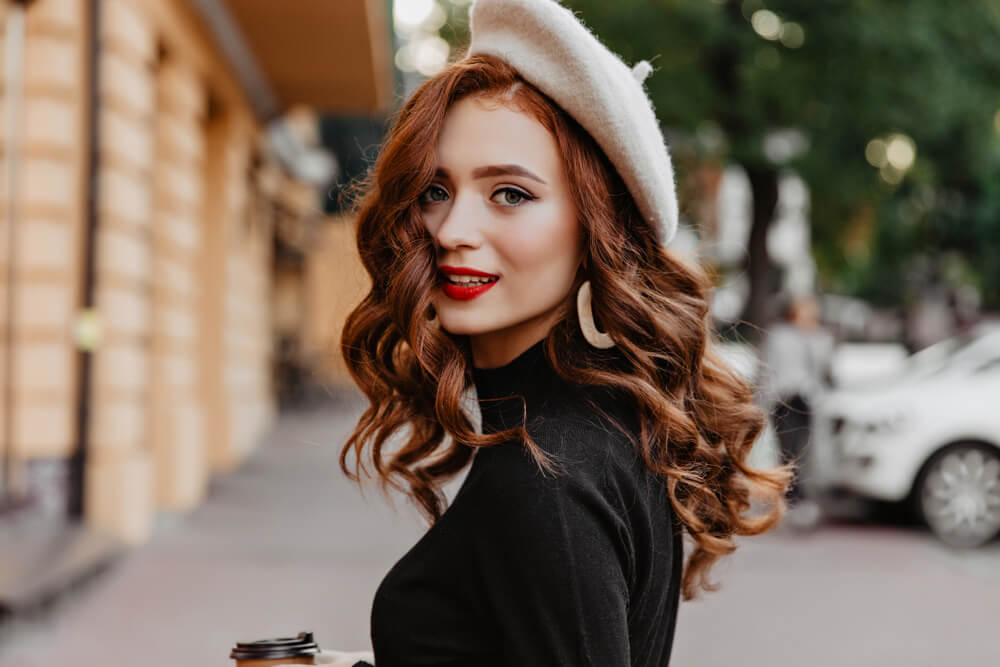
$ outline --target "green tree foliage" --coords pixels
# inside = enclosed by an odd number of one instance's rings
[[[916,255],[959,254],[990,306],[1000,307],[1000,118],[1000,2],[944,3],[934,0],[569,0],[567,4],[613,49],[630,61],[652,58],[657,73],[646,82],[662,123],[691,137],[722,135],[722,158],[740,163],[747,169],[757,201],[748,268],[755,293],[745,317],[759,324],[770,278],[762,242],[773,214],[772,202],[779,165],[770,162],[762,149],[764,135],[778,128],[799,128],[808,137],[808,150],[790,163],[811,185],[814,250],[825,286],[893,305],[904,300],[907,262]],[[872,139],[901,132],[916,144],[916,161],[905,173],[888,173],[888,182],[866,158],[866,147]],[[770,11],[786,29],[768,39],[754,29],[754,14]]]
[[[563,0],[599,37],[629,63],[650,59],[656,72],[646,83],[683,178],[686,166],[710,160],[739,162],[748,171],[755,200],[747,267],[752,293],[744,319],[760,325],[775,280],[765,252],[766,231],[773,218],[779,171],[794,168],[810,185],[814,249],[823,287],[896,306],[905,300],[909,261],[916,256],[959,258],[968,279],[977,283],[989,306],[1000,307],[1000,63],[1000,0],[953,3],[929,0]],[[881,171],[865,158],[869,141],[895,133],[911,138],[916,149],[916,159],[905,172]],[[767,133],[787,127],[803,131],[809,148],[785,165],[770,161],[762,148]],[[464,39],[460,20],[450,27],[447,37],[460,44]]]
[[[649,92],[664,125],[694,137],[718,126],[725,141],[724,158],[746,166],[757,200],[748,264],[755,295],[745,316],[754,323],[762,320],[761,306],[770,283],[762,239],[774,212],[769,207],[778,168],[762,151],[763,136],[777,128],[799,128],[808,138],[808,150],[789,165],[803,176],[811,188],[814,249],[825,287],[854,293],[888,305],[904,300],[908,262],[914,257],[958,256],[990,306],[1000,306],[1000,119],[1000,2],[944,3],[937,0],[625,0],[571,0],[567,2],[609,46],[630,61],[652,58],[658,73],[649,80]],[[888,182],[864,156],[869,141],[893,133],[909,136],[916,146],[916,162],[904,173],[888,173]],[[753,28],[754,13],[768,10],[784,25],[798,26],[768,39]]]

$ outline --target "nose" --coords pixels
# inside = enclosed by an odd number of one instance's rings
[[[433,236],[440,247],[446,250],[453,250],[461,248],[475,249],[480,247],[482,239],[479,227],[479,217],[476,210],[474,197],[470,196],[462,197],[456,196]]]

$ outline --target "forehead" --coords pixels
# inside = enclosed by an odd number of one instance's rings
[[[439,164],[451,170],[471,169],[490,164],[520,164],[534,171],[545,171],[549,177],[560,174],[563,168],[562,161],[555,138],[533,115],[502,103],[477,97],[466,97],[453,104],[447,112],[437,146]]]

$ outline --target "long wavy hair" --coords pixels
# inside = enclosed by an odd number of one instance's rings
[[[750,386],[713,351],[708,296],[710,285],[704,274],[661,246],[610,162],[585,130],[509,65],[491,56],[474,56],[457,62],[420,85],[398,114],[372,171],[358,189],[357,248],[372,282],[371,290],[347,318],[340,346],[349,371],[370,402],[340,454],[341,468],[354,481],[377,476],[384,491],[394,488],[410,497],[431,523],[441,516],[447,503],[441,485],[467,466],[475,450],[519,438],[544,468],[552,465],[523,426],[494,434],[478,435],[463,408],[463,396],[472,382],[468,340],[433,326],[431,295],[437,280],[435,245],[422,223],[418,198],[434,179],[437,140],[448,108],[470,94],[495,99],[531,114],[551,132],[563,157],[584,233],[585,256],[581,270],[592,283],[593,308],[601,326],[618,344],[610,350],[596,350],[583,339],[574,308],[568,308],[547,335],[544,351],[557,374],[569,382],[606,387],[626,395],[637,408],[639,432],[630,436],[647,467],[662,478],[677,518],[694,543],[685,565],[682,592],[687,600],[715,587],[708,577],[713,562],[737,548],[733,536],[763,533],[780,519],[789,470],[758,470],[747,465],[747,457],[765,422]]]

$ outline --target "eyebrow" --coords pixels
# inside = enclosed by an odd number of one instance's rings
[[[491,177],[509,175],[522,176],[536,181],[544,185],[547,185],[546,181],[527,169],[515,164],[505,164],[501,165],[492,165],[480,167],[473,170],[472,175],[474,179],[479,179]],[[437,175],[442,176],[449,176],[446,169],[439,167],[436,171]]]

